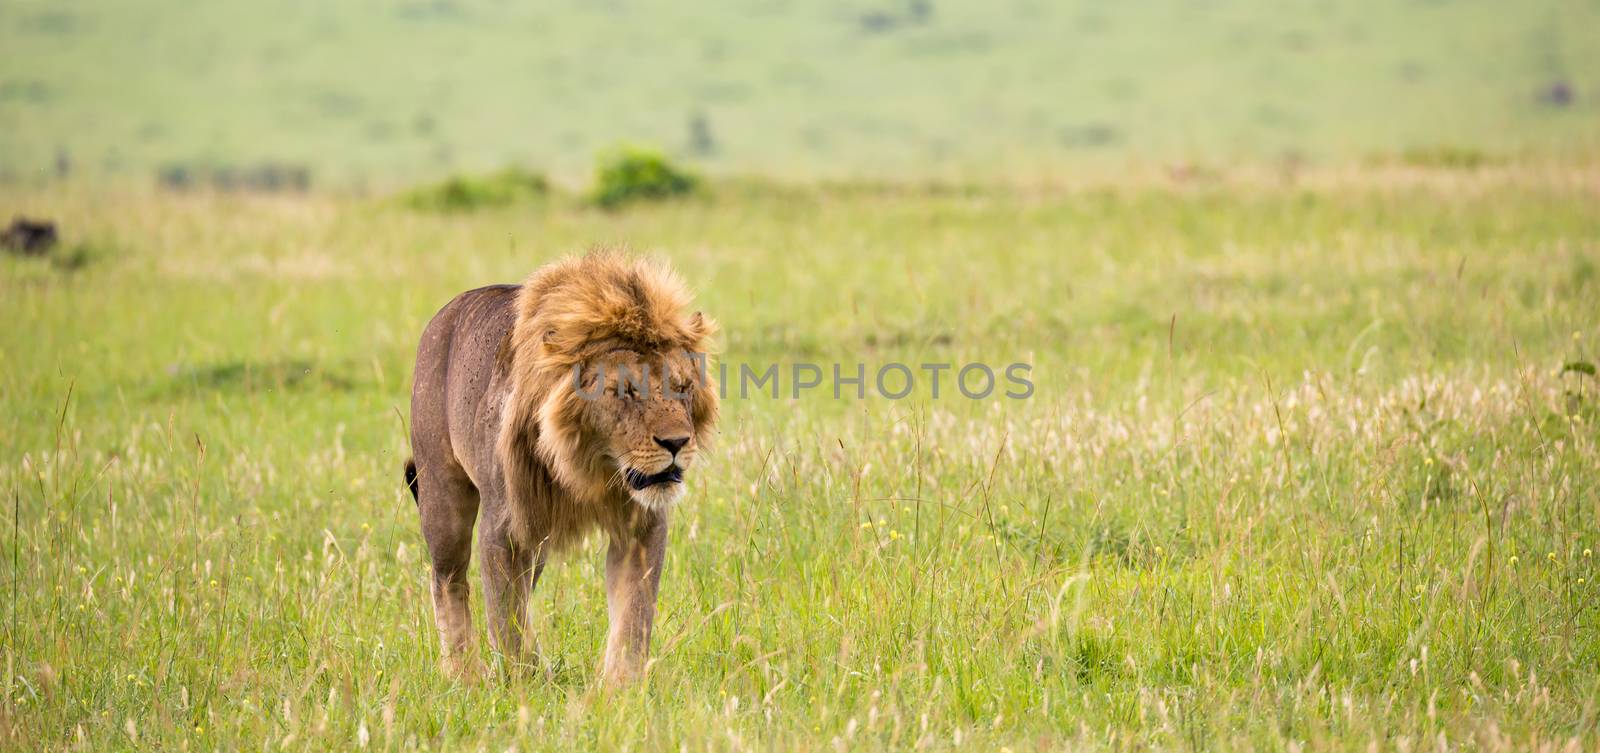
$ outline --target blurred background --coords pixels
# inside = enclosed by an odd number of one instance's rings
[[[576,181],[604,148],[623,142],[653,146],[709,172],[789,177],[987,177],[1118,170],[1137,163],[1342,162],[1397,159],[1451,162],[1589,154],[1600,141],[1600,4],[1587,0],[1435,0],[1094,2],[903,0],[852,3],[767,0],[737,3],[594,0],[534,4],[496,0],[108,2],[6,0],[0,14],[0,179],[20,183],[68,176],[118,176],[178,183],[220,172],[291,187],[383,185],[515,164]]]

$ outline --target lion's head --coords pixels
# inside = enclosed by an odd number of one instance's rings
[[[599,499],[622,493],[649,509],[666,507],[683,495],[685,476],[713,429],[718,409],[717,391],[706,361],[716,325],[701,313],[689,313],[690,296],[677,276],[663,264],[602,251],[541,268],[521,289],[511,344],[513,384],[507,406],[508,427],[536,428],[535,450],[559,483],[580,498]]]

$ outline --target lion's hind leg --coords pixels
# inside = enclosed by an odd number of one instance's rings
[[[436,623],[441,641],[443,670],[451,677],[469,679],[481,674],[481,667],[475,654],[469,602],[470,592],[467,575],[470,562],[473,529],[478,507],[478,491],[465,476],[433,472],[424,467],[418,471],[419,493],[418,502],[424,537],[428,547],[432,566],[431,589]]]

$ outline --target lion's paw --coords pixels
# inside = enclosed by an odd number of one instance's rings
[[[482,681],[486,673],[483,663],[475,653],[465,655],[447,656],[441,659],[441,670],[448,679],[466,684],[477,684]]]

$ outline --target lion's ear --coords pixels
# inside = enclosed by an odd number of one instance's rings
[[[550,356],[557,355],[560,351],[560,346],[555,342],[556,330],[552,328],[545,331],[540,339],[540,344],[545,355]]]
[[[717,330],[717,325],[715,321],[706,316],[701,312],[697,311],[688,320],[688,330],[693,339],[699,342],[704,342],[716,334]]]

